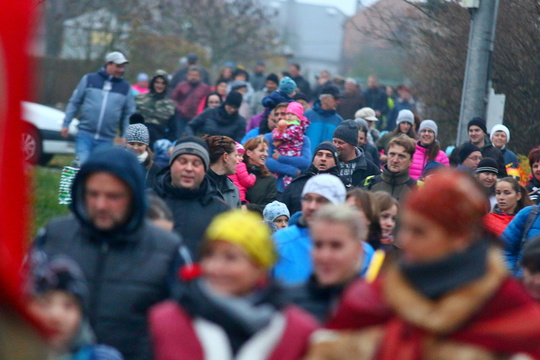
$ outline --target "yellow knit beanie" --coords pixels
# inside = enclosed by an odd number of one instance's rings
[[[265,268],[269,268],[276,262],[277,258],[273,242],[270,235],[270,231],[267,225],[263,223],[262,218],[253,212],[244,212],[241,210],[233,210],[217,215],[207,229],[205,239],[209,242],[218,240],[232,243],[237,245],[242,248],[255,263]]]

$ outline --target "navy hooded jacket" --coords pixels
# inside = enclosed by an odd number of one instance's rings
[[[152,358],[150,340],[147,331],[146,311],[153,305],[167,298],[170,294],[168,283],[175,266],[178,262],[179,238],[174,234],[161,229],[151,224],[145,217],[146,207],[144,179],[142,169],[134,154],[123,148],[108,147],[94,152],[76,176],[72,190],[73,201],[71,209],[75,216],[62,217],[51,221],[40,234],[35,246],[49,256],[64,254],[78,263],[88,282],[89,295],[88,317],[96,335],[98,343],[109,345],[118,349],[126,360],[144,360]],[[85,201],[85,184],[89,175],[102,171],[114,175],[125,183],[132,192],[131,211],[126,222],[108,231],[103,231],[96,228],[88,217]]]

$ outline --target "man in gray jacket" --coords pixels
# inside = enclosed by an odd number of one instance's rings
[[[81,163],[85,162],[92,151],[97,147],[104,144],[112,144],[117,134],[123,139],[125,130],[129,124],[129,116],[135,112],[134,97],[129,83],[122,79],[128,61],[121,52],[110,52],[105,58],[105,64],[98,72],[84,75],[70,99],[66,110],[66,114],[61,132],[63,137],[68,138],[68,126],[79,111],[80,122],[78,126],[79,130],[76,140],[76,155]]]

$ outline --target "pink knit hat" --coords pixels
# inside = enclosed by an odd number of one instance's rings
[[[297,116],[302,121],[304,121],[308,119],[303,115],[304,113],[304,109],[302,105],[300,103],[296,102],[292,102],[288,104],[286,111],[286,113],[291,113]]]
[[[239,154],[243,154],[245,153],[245,149],[244,149],[243,145],[237,142],[235,142],[237,151]]]

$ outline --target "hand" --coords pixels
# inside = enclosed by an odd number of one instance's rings
[[[272,158],[276,160],[277,161],[281,155],[277,149],[274,149],[274,151],[272,155]]]
[[[125,146],[126,143],[125,138],[121,137],[116,137],[114,141],[114,144],[117,145],[121,146]]]
[[[379,110],[375,110],[376,117],[380,117],[381,116],[381,112]]]
[[[69,134],[69,128],[67,127],[62,127],[61,132],[61,136],[64,138],[68,138]]]

